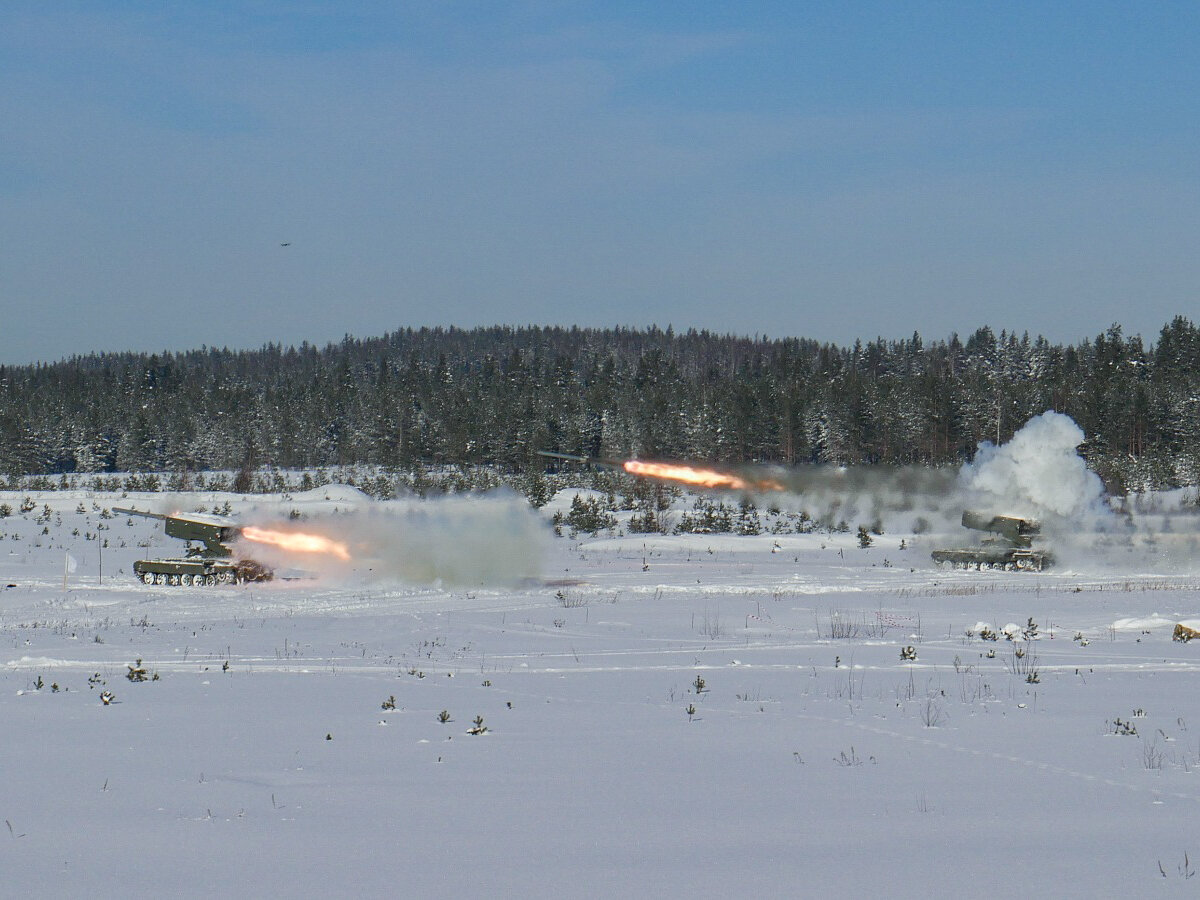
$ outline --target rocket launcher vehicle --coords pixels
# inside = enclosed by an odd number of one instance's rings
[[[181,586],[197,586],[270,580],[274,576],[271,569],[252,559],[235,557],[233,544],[241,535],[243,528],[233,520],[220,516],[194,513],[168,515],[128,508],[114,508],[112,512],[162,521],[167,536],[185,541],[187,545],[185,556],[165,559],[139,560],[134,563],[134,574],[146,584]]]
[[[952,568],[977,569],[989,568],[1029,571],[1040,571],[1054,563],[1051,552],[1033,547],[1033,538],[1041,534],[1040,524],[1035,520],[1003,515],[988,515],[968,510],[963,512],[962,525],[966,528],[996,536],[983,539],[978,547],[934,550],[930,557],[940,565],[949,564]]]

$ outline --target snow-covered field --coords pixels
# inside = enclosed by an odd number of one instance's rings
[[[895,896],[1134,896],[1185,885],[1200,860],[1200,643],[1173,642],[1173,625],[1200,617],[1200,581],[1188,576],[938,571],[929,560],[933,537],[887,533],[863,550],[853,535],[548,537],[531,581],[501,587],[478,565],[462,580],[421,581],[389,567],[236,587],[145,587],[131,576],[134,559],[178,553],[156,521],[100,516],[115,504],[161,509],[162,498],[58,492],[31,496],[35,509],[20,514],[21,494],[0,494],[14,514],[0,520],[0,873],[4,896]],[[468,499],[449,520],[462,539],[419,552],[470,556],[513,535],[490,514],[472,518]],[[344,511],[355,497],[317,492],[312,497],[254,498],[256,510]],[[248,515],[252,501],[229,496],[181,496],[180,504]],[[100,581],[97,536],[108,542]],[[63,587],[67,551],[78,563]],[[147,681],[126,678],[140,659]]]

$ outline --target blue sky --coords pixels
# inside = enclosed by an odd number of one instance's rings
[[[48,360],[95,351],[238,347],[371,336],[405,326],[505,324],[651,325],[838,341],[965,334],[984,324],[1073,342],[1118,324],[1151,340],[1174,314],[1196,318],[1200,269],[1200,3],[622,3],[8,2],[0,10],[0,364]]]

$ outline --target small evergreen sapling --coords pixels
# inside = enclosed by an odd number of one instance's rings
[[[1126,736],[1136,736],[1138,733],[1136,726],[1130,721],[1124,721],[1120,718],[1116,718],[1113,723],[1113,733],[1117,735]]]

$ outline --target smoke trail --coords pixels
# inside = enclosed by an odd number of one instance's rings
[[[956,520],[962,511],[950,515],[948,500],[957,487],[957,470],[910,466],[901,467],[880,465],[844,467],[824,465],[810,465],[787,469],[772,467],[747,467],[743,469],[749,479],[760,480],[767,476],[784,487],[784,493],[768,495],[762,499],[792,512],[804,513],[821,527],[832,527],[843,522],[853,527],[858,524],[879,525],[890,531],[923,531]]]
[[[964,508],[1037,519],[1052,518],[1086,519],[1093,528],[1097,521],[1113,521],[1113,514],[1105,503],[1103,483],[1076,452],[1086,436],[1070,417],[1049,411],[1028,421],[1005,445],[981,444],[974,461],[957,468],[870,466],[842,467],[808,466],[774,474],[795,497],[792,503],[821,522],[837,516],[852,524],[877,518],[901,531],[917,517],[956,527]]]
[[[294,567],[333,578],[378,581],[396,580],[417,584],[443,584],[449,586],[508,586],[539,576],[549,531],[526,501],[512,493],[499,492],[483,496],[463,496],[434,499],[374,502],[333,513],[312,515],[299,522],[263,521],[254,516],[255,523],[270,528],[301,530],[347,545],[351,559],[343,562],[333,555],[299,555],[261,544],[242,544],[247,553],[279,569]]]
[[[770,472],[790,493],[777,501],[781,507],[806,513],[823,526],[881,524],[887,532],[931,531],[945,547],[977,547],[982,536],[960,526],[963,510],[1036,519],[1042,524],[1042,538],[1037,544],[1054,553],[1057,568],[1069,571],[1182,572],[1200,569],[1200,520],[1193,491],[1158,492],[1126,498],[1109,498],[1098,475],[1090,470],[1077,450],[1086,435],[1069,416],[1049,410],[1029,420],[1006,444],[981,443],[974,460],[956,469],[863,466],[846,468],[815,466]]]

